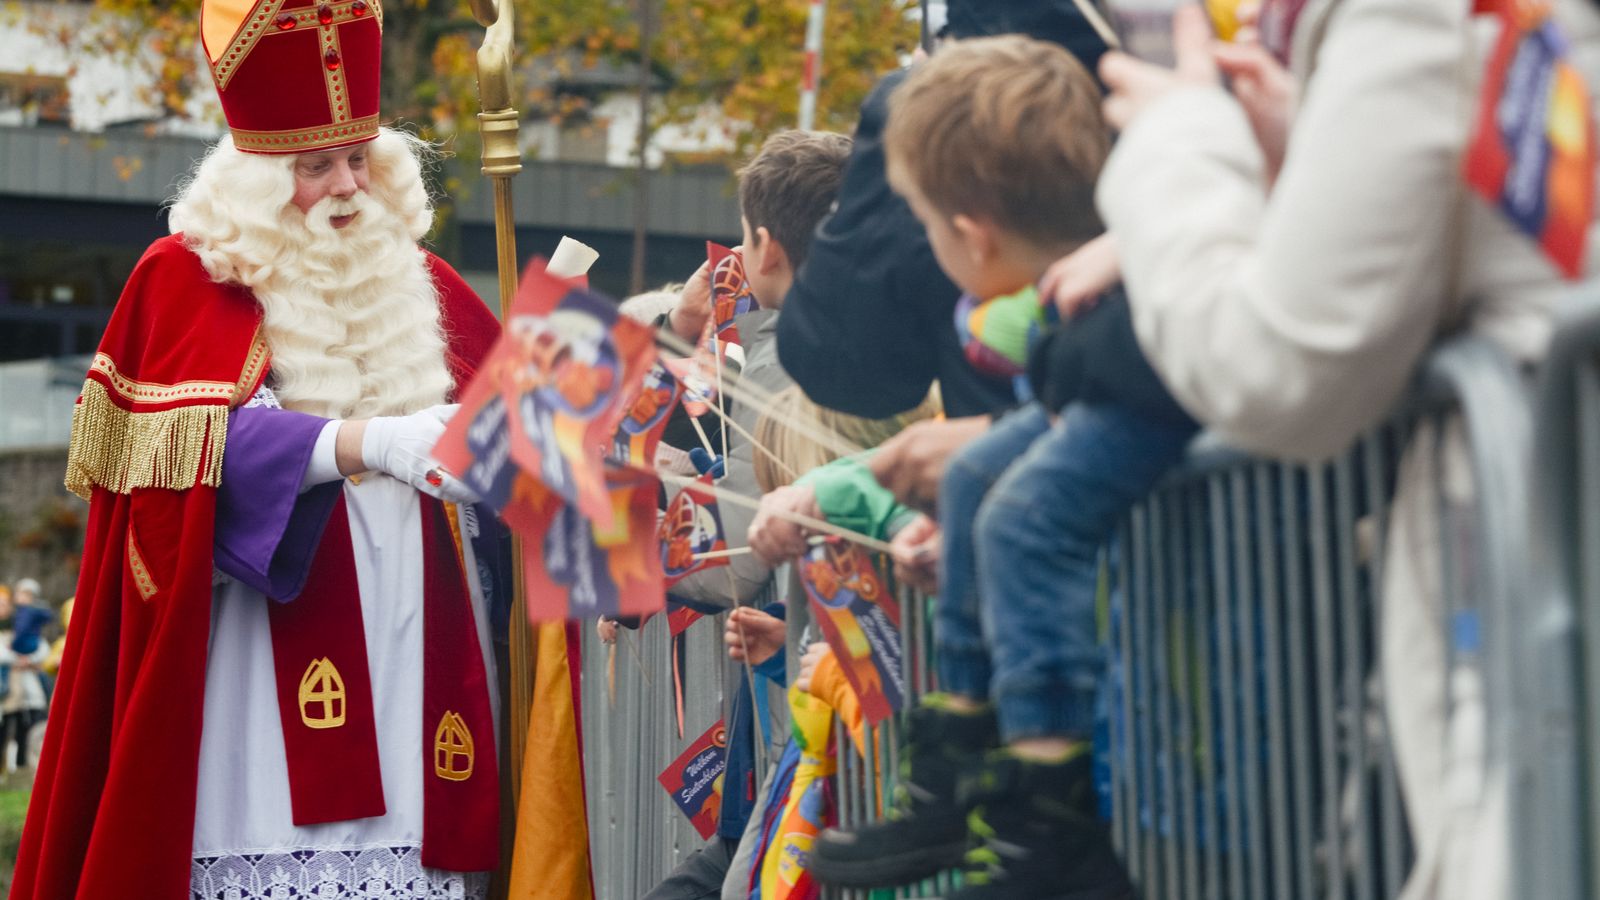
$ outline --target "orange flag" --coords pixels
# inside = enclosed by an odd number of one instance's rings
[[[521,789],[508,897],[512,900],[593,900],[584,781],[580,746],[579,711],[572,665],[577,657],[569,655],[569,623],[555,622],[537,625],[535,687],[521,775]]]

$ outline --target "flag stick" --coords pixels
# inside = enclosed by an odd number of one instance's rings
[[[710,551],[691,555],[693,561],[723,559],[743,555],[753,552],[751,547],[746,546],[716,551]]]
[[[700,423],[698,417],[691,414],[689,418],[694,430],[698,436],[702,446],[710,457],[715,458],[716,453],[706,433]]]
[[[863,448],[814,421],[804,422],[795,417],[780,413],[773,409],[774,396],[731,370],[727,375],[726,391],[730,397],[817,443],[841,456],[851,456],[861,453]],[[681,356],[690,356],[695,352],[693,347],[676,335],[657,330],[656,338],[659,345]]]
[[[713,343],[712,347],[715,364],[715,370],[717,385],[716,411],[720,419],[725,423],[728,419],[724,405],[722,348],[720,336],[713,332],[712,337]],[[724,464],[724,475],[727,471],[728,447],[728,429],[725,427],[720,430]]]
[[[833,524],[823,520],[785,510],[769,509],[769,514],[811,530],[845,539],[869,549],[886,554],[892,551],[890,543]],[[696,490],[712,494],[719,502],[724,501],[753,510],[760,510],[760,502],[731,490],[666,471],[658,471],[657,475],[663,482],[680,487],[690,487]]]
[[[714,412],[721,417],[724,428],[730,427],[749,442],[752,447],[766,456],[792,479],[797,479],[800,475],[790,466],[759,441],[733,418],[731,414],[727,414],[720,408],[714,408]]]
[[[1113,30],[1099,11],[1090,0],[1072,0],[1075,5],[1108,48],[1116,50],[1122,50],[1121,42]]]

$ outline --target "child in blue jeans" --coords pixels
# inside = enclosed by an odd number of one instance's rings
[[[941,690],[911,712],[896,807],[885,822],[823,833],[814,850],[814,871],[823,881],[862,888],[905,884],[965,862],[964,886],[951,899],[1054,898],[1121,900],[1134,894],[1099,816],[1089,760],[1094,697],[1103,669],[1094,613],[1099,551],[1120,518],[1181,456],[1197,425],[1172,400],[1137,347],[1125,298],[1113,293],[1023,351],[1038,317],[1011,317],[1053,263],[1094,238],[1101,228],[1092,208],[1093,185],[1108,148],[1096,85],[1080,64],[1059,47],[1016,36],[959,41],[919,66],[893,97],[885,141],[890,181],[923,223],[941,266],[968,294],[991,302],[961,306],[967,332],[986,347],[973,361],[1026,360],[1030,402],[1006,416],[949,462],[938,501],[943,544],[935,636]]]

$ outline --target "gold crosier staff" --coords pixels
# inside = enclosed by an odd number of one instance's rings
[[[493,185],[497,246],[499,297],[502,323],[507,319],[516,289],[518,262],[512,200],[512,178],[521,171],[518,114],[512,105],[511,70],[514,47],[512,0],[468,0],[475,20],[488,30],[477,55],[480,135],[482,150],[482,172]],[[507,718],[511,763],[502,770],[510,785],[510,821],[515,821],[520,799],[521,777],[535,677],[535,641],[526,613],[521,539],[512,535],[512,607],[510,617],[510,712]]]

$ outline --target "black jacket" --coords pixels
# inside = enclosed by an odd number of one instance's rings
[[[885,417],[920,404],[935,378],[940,382],[946,413],[953,416],[995,413],[1013,404],[1011,383],[981,375],[966,363],[955,332],[952,313],[960,292],[939,269],[922,228],[905,203],[887,185],[882,139],[889,95],[906,75],[897,71],[883,78],[864,104],[836,211],[819,226],[809,253],[785,301],[777,335],[780,362],[811,399],[824,406],[860,416]],[[1104,47],[1070,0],[959,0],[950,4],[950,29],[958,37],[1019,31],[1064,45],[1092,70]]]
[[[777,334],[780,363],[818,404],[859,416],[881,418],[912,408],[924,399],[934,378],[940,381],[946,411],[953,416],[984,414],[1002,409],[1011,401],[1010,383],[981,376],[966,363],[954,329],[953,310],[960,291],[940,270],[919,221],[887,184],[882,139],[888,96],[906,75],[898,71],[883,79],[865,102],[841,189],[838,207],[821,225],[783,306]]]
[[[1053,413],[1072,402],[1112,404],[1128,408],[1151,419],[1181,427],[1197,428],[1196,423],[1174,400],[1139,348],[1125,292],[1119,287],[1109,292],[1093,307],[1047,333],[1029,353],[1028,380],[1036,399]]]

